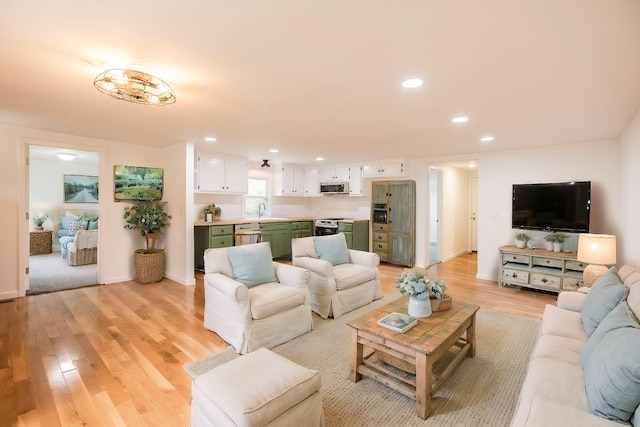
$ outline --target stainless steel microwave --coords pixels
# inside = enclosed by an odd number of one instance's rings
[[[320,184],[320,193],[325,194],[349,194],[349,182],[325,182]]]

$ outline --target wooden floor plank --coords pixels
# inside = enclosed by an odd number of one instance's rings
[[[140,285],[132,281],[20,298],[0,305],[0,419],[3,425],[28,427],[41,426],[105,425],[116,426],[164,425],[185,426],[190,425],[191,379],[183,369],[183,365],[224,349],[229,345],[203,326],[204,292],[202,273],[196,272],[196,286],[186,287],[165,279],[158,283]],[[555,303],[556,296],[548,293],[515,288],[501,288],[494,282],[475,279],[477,255],[469,253],[425,270],[430,277],[444,279],[448,286],[448,293],[455,300],[476,304],[484,308],[532,318],[540,318],[545,305]],[[397,294],[393,281],[405,268],[383,263],[380,268],[383,295]]]

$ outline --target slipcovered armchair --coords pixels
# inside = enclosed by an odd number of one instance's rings
[[[313,327],[308,286],[311,274],[303,269],[290,265],[273,262],[270,246],[268,242],[254,244],[205,250],[204,255],[205,272],[204,279],[205,300],[204,327],[216,333],[240,354],[252,352],[261,347],[271,348],[310,331]]]
[[[381,298],[381,291],[380,278],[378,267],[380,260],[377,254],[347,248],[345,236],[342,232],[334,235],[330,235],[298,238],[292,240],[292,261],[294,265],[308,270],[312,273],[309,288],[312,310],[324,318],[331,316],[335,318],[355,309],[370,303],[374,300]]]
[[[72,266],[77,266],[97,263],[98,234],[98,230],[81,230],[76,233],[74,240],[67,243],[67,252],[66,256],[68,264]]]

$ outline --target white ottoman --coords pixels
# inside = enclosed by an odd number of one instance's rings
[[[320,391],[320,376],[319,372],[301,366],[265,348],[262,348],[225,363],[194,379],[192,385],[191,425],[195,427],[216,426],[250,426],[254,427],[271,426],[311,426],[324,427],[324,421]]]

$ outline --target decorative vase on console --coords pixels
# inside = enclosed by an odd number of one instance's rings
[[[520,248],[524,248],[527,244],[527,242],[531,239],[530,236],[525,233],[520,232],[515,234],[516,247]]]
[[[445,283],[440,280],[431,280],[423,273],[419,271],[404,271],[401,275],[395,279],[395,286],[402,295],[409,295],[408,310],[408,314],[413,317],[422,318],[430,317],[432,314],[431,298],[438,299],[443,299],[447,298],[445,293],[446,287]]]

